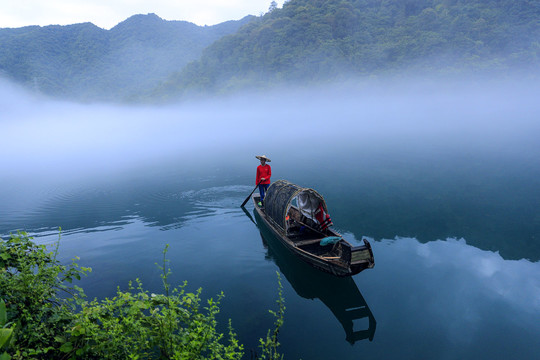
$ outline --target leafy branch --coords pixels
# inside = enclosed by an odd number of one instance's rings
[[[41,359],[188,359],[192,360],[215,359],[242,359],[244,347],[240,343],[229,319],[227,335],[219,332],[217,318],[224,293],[218,294],[216,299],[210,298],[203,304],[200,287],[196,292],[186,292],[187,282],[173,288],[168,281],[171,273],[167,257],[168,245],[164,248],[161,269],[164,294],[148,293],[139,279],[129,283],[126,291],[117,290],[116,297],[88,301],[82,288],[72,284],[73,279],[78,280],[92,269],[78,266],[74,258],[70,265],[63,265],[57,260],[58,246],[50,253],[45,245],[36,245],[26,233],[19,233],[6,240],[0,239],[0,293],[2,297],[0,304],[0,349],[7,351],[0,355],[0,360]],[[261,340],[262,359],[282,359],[277,350],[279,329],[283,324],[284,305],[281,282],[278,273],[279,295],[277,311],[270,311],[276,318],[274,330],[268,332],[266,340]],[[69,296],[59,296],[60,291]]]

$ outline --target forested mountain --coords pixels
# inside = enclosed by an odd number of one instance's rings
[[[126,99],[155,87],[172,73],[181,69],[189,62],[199,58],[204,48],[219,38],[237,31],[240,26],[250,21],[252,17],[247,17],[239,21],[231,21],[216,25],[203,27],[184,21],[166,21],[153,14],[133,16],[108,31],[89,23],[64,26],[32,26],[20,28],[0,28],[0,75],[16,82],[24,84],[49,95],[88,100],[117,100]]]
[[[133,16],[110,30],[101,29],[89,23],[66,26],[27,27],[15,29],[0,29],[0,75],[30,86],[48,94],[80,99],[133,99],[175,99],[190,93],[221,93],[244,88],[262,88],[284,83],[307,84],[366,76],[417,74],[467,75],[480,73],[491,74],[540,73],[540,0],[289,0],[280,9],[273,3],[267,13],[259,17],[250,17],[209,27],[200,27],[184,21],[166,21],[153,14]]]
[[[281,8],[271,8],[268,13],[245,26],[236,33],[215,42],[204,51],[201,59],[190,64],[161,87],[157,93],[163,96],[189,91],[218,92],[250,86],[260,87],[283,82],[304,83],[367,75],[415,73],[432,74],[508,73],[516,71],[538,71],[540,63],[540,2],[536,0],[289,0]]]

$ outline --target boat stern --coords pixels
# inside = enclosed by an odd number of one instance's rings
[[[365,239],[363,239],[364,245],[356,246],[352,247],[349,243],[342,247],[343,250],[342,259],[346,260],[350,265],[352,275],[356,274],[360,272],[365,269],[373,268],[375,264],[373,253],[370,243]]]

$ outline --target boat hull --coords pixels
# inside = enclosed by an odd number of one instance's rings
[[[363,246],[354,247],[343,239],[339,233],[329,229],[329,235],[340,237],[343,245],[350,250],[350,257],[353,261],[349,260],[343,256],[336,258],[326,258],[306,250],[299,246],[298,243],[289,238],[281,228],[264,212],[264,208],[259,207],[257,204],[260,198],[259,196],[253,196],[253,201],[255,208],[256,217],[262,221],[262,222],[285,247],[304,261],[310,265],[320,270],[339,277],[345,277],[355,275],[366,269],[374,266],[373,256],[369,242],[366,239]],[[367,261],[364,257],[355,262],[354,255],[360,252],[364,254],[369,254]]]

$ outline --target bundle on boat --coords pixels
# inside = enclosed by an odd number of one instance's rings
[[[254,195],[253,199],[257,213],[263,221],[284,245],[312,266],[338,276],[352,276],[363,270],[374,266],[374,258],[370,243],[363,238],[363,245],[353,246],[337,232],[331,228],[333,224],[329,214],[325,200],[319,193],[312,189],[302,187],[284,180],[277,180],[268,189],[262,206],[257,205],[260,201],[260,195]]]

